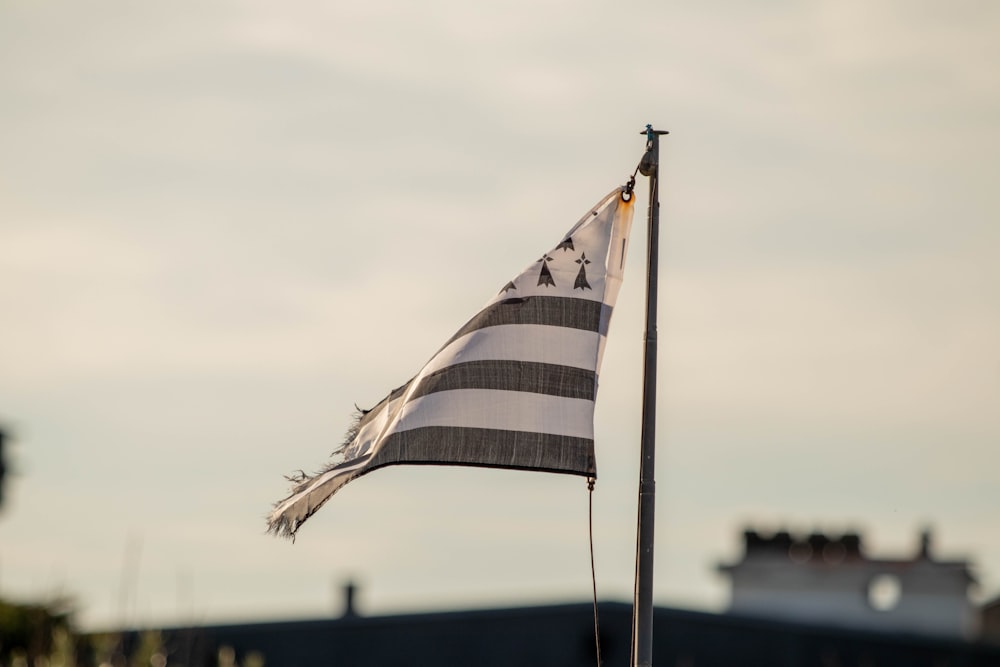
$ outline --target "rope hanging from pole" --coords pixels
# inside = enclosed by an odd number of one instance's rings
[[[594,627],[596,651],[596,661],[597,667],[601,667],[601,651],[597,592],[596,583],[596,574],[594,554],[593,519],[593,493],[595,484],[595,480],[592,476],[587,478],[588,492],[588,520],[589,534],[590,560],[592,579],[594,622]]]

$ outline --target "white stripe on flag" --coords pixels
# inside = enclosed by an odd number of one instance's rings
[[[593,400],[566,398],[531,393],[487,390],[456,390],[430,394],[413,400],[404,405],[396,423],[389,428],[389,433],[429,426],[452,426],[521,431],[532,431],[585,438],[593,438]]]
[[[548,363],[586,369],[592,371],[596,369],[596,349],[600,342],[600,333],[568,328],[534,325],[502,325],[474,331],[450,343],[428,363],[421,374],[426,375],[451,364],[471,361],[494,360],[512,360]]]

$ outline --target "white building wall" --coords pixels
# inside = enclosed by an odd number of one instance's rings
[[[967,596],[971,580],[967,562],[935,562],[926,551],[926,538],[923,552],[912,560],[870,560],[857,552],[851,557],[832,563],[822,558],[794,559],[789,554],[773,547],[761,548],[748,538],[748,551],[742,562],[720,568],[731,577],[731,612],[746,615],[854,628],[959,638],[972,638],[977,631],[977,613]],[[890,595],[882,600],[892,604],[882,610],[870,594],[871,585],[880,576],[896,583],[898,596]]]

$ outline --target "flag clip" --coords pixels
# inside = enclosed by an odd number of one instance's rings
[[[622,201],[630,201],[633,196],[634,187],[635,183],[635,172],[629,178],[627,183],[623,188],[621,195]]]

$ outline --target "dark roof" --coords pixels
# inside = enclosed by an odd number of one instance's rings
[[[376,667],[383,665],[474,665],[484,667],[545,665],[549,667],[594,665],[593,605],[582,603],[529,607],[333,619],[264,622],[163,629],[162,634],[170,665],[218,665],[218,650],[225,645],[234,649],[237,662],[245,667],[252,652],[263,657],[265,667],[307,667],[316,664]],[[964,642],[804,625],[729,615],[657,608],[654,617],[654,655],[657,665],[795,667],[802,665],[935,666],[1000,667],[1000,648]],[[625,667],[629,659],[631,605],[612,602],[600,603],[602,653],[606,667]],[[126,636],[126,655],[138,642],[141,634],[134,631]]]

